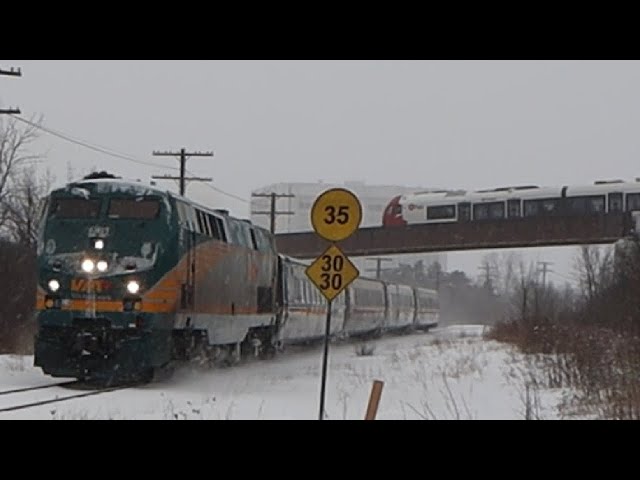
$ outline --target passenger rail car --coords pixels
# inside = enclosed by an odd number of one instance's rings
[[[397,330],[428,329],[437,326],[439,319],[439,307],[437,291],[366,278],[357,278],[338,296],[332,301],[331,333],[338,338],[345,338],[374,335]],[[304,342],[323,338],[326,326],[327,302],[305,274],[308,263],[281,255],[281,270],[283,274],[283,295],[281,319],[278,341],[283,344]]]
[[[233,363],[245,353],[273,355],[283,344],[321,338],[324,334],[327,303],[305,274],[306,263],[276,253],[274,237],[265,229],[229,215],[227,211],[211,209],[173,193],[136,182],[129,182],[101,173],[52,191],[46,200],[40,222],[37,257],[38,275],[36,306],[37,324],[34,363],[49,375],[99,381],[150,380],[156,372],[180,360]],[[343,337],[403,327],[436,325],[438,316],[424,311],[421,290],[360,277],[332,302],[332,334]]]
[[[612,212],[640,211],[640,182],[624,182],[620,180],[598,181],[592,185],[576,186],[543,187],[532,185],[505,187],[478,191],[452,190],[431,191],[393,197],[383,213],[383,226],[390,227],[417,224],[495,220],[556,215],[594,215]]]

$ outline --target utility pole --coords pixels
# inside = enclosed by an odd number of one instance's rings
[[[543,283],[543,288],[546,288],[546,276],[547,272],[553,273],[552,272],[554,271],[546,269],[548,268],[546,267],[553,264],[553,262],[542,261],[538,261],[537,263],[538,265],[542,265]],[[538,273],[540,273],[540,270],[538,270]]]
[[[15,70],[12,66],[10,70],[4,70],[0,68],[0,75],[10,76],[21,77],[22,75],[20,68],[16,69]],[[21,114],[20,108],[14,108],[4,109],[0,108],[0,114]]]
[[[256,215],[269,215],[270,219],[270,232],[275,235],[276,217],[278,215],[293,215],[296,213],[292,211],[276,211],[276,203],[277,199],[282,198],[292,198],[296,195],[288,194],[277,194],[274,192],[269,193],[261,194],[252,194],[251,196],[255,198],[269,198],[271,199],[269,211],[252,211],[251,214]]]
[[[376,257],[374,258],[367,258],[364,260],[371,260],[376,262],[377,264],[375,270],[369,269],[365,270],[368,272],[372,272],[375,271],[376,273],[376,279],[380,280],[383,269],[381,268],[382,262],[389,261],[393,261],[393,259],[392,258],[384,257]]]
[[[484,287],[492,292],[493,292],[493,288],[491,272],[491,266],[487,263],[486,263],[477,268],[480,270],[483,270],[485,273],[485,278]]]
[[[212,157],[214,156],[213,152],[187,152],[185,148],[181,148],[180,152],[160,152],[154,151],[153,156],[170,156],[179,157],[180,161],[180,177],[166,175],[162,176],[151,176],[155,179],[168,180],[179,180],[180,184],[180,195],[184,197],[186,188],[185,183],[187,180],[192,181],[203,181],[207,182],[212,180],[212,178],[194,177],[185,177],[186,163],[187,158],[192,157]]]

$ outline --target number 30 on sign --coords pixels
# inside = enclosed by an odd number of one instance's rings
[[[336,297],[352,282],[359,276],[359,271],[337,246],[332,245],[306,269],[306,274],[316,286],[327,300],[331,301]]]

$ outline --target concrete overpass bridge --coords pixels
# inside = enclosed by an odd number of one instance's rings
[[[353,236],[338,244],[344,253],[350,257],[488,249],[505,248],[518,248],[596,244],[609,244],[631,235],[635,230],[636,221],[630,212],[611,213],[580,216],[565,216],[531,217],[508,219],[417,225],[390,228],[376,227],[359,229]],[[303,259],[317,258],[330,244],[313,232],[276,234],[276,244],[280,253]]]

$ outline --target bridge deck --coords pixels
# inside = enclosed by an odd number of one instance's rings
[[[531,247],[612,243],[630,234],[633,221],[628,213],[610,213],[605,215],[561,217],[534,217],[503,220],[478,221],[463,223],[447,223],[388,228],[376,227],[359,229],[353,236],[338,244],[345,254],[351,256],[364,256],[481,249]],[[330,244],[312,232],[276,234],[277,249],[281,253],[299,258],[317,258]]]

